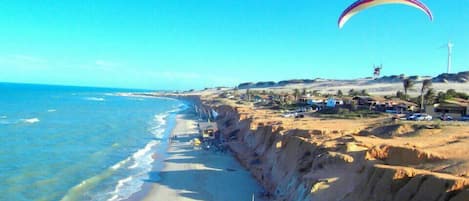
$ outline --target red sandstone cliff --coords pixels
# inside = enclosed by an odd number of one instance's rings
[[[228,144],[240,161],[275,198],[275,200],[336,200],[353,201],[357,200],[396,201],[406,200],[421,201],[469,201],[469,180],[467,176],[469,169],[469,127],[441,129],[433,129],[429,126],[423,126],[403,124],[384,123],[380,120],[325,120],[308,118],[299,120],[281,118],[270,111],[256,110],[246,106],[235,106],[211,100],[199,101],[197,97],[189,98],[209,112],[213,107],[220,115],[217,121],[225,139],[231,139]]]

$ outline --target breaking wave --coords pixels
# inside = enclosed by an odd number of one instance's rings
[[[133,162],[126,168],[132,172],[132,175],[125,178],[118,180],[113,192],[110,193],[111,197],[108,201],[112,201],[128,199],[133,193],[140,191],[145,179],[146,180],[150,178],[148,174],[152,169],[153,167],[155,147],[160,144],[164,137],[164,132],[166,128],[167,118],[171,112],[165,112],[167,113],[159,114],[155,115],[150,126],[149,131],[153,135],[155,139],[147,143],[146,146],[140,149],[133,154],[128,159]]]
[[[30,118],[26,119],[21,119],[21,122],[26,123],[32,124],[36,123],[40,121],[38,118]]]
[[[99,102],[105,101],[105,99],[100,97],[87,97],[83,99],[86,99],[84,100],[95,101],[101,101]]]
[[[156,157],[159,147],[165,139],[165,132],[168,126],[168,117],[172,114],[180,111],[186,108],[186,105],[180,105],[176,108],[172,108],[170,111],[154,115],[152,119],[148,124],[148,131],[153,137],[145,146],[139,149],[125,159],[107,169],[101,173],[85,180],[71,189],[62,200],[63,201],[80,199],[80,197],[105,179],[110,179],[114,180],[114,187],[98,194],[92,196],[91,200],[101,200],[116,201],[129,199],[133,194],[142,190],[143,185],[146,180],[150,179],[149,173],[153,170]]]

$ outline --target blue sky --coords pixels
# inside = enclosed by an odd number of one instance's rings
[[[4,1],[0,9],[0,81],[73,85],[158,89],[184,89],[210,87],[222,85],[230,86],[247,81],[277,81],[287,79],[316,77],[346,79],[371,76],[373,64],[383,64],[383,75],[401,74],[412,75],[436,75],[445,71],[447,50],[441,47],[449,40],[455,42],[453,71],[469,71],[469,0],[423,0],[432,10],[435,18],[432,23],[420,10],[400,5],[388,5],[369,9],[353,17],[341,31],[337,27],[338,16],[353,0],[327,1],[311,0],[209,0],[121,1],[93,1],[89,0],[73,1]]]

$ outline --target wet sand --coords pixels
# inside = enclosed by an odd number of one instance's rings
[[[160,179],[154,182],[150,188],[148,195],[142,200],[149,201],[166,201],[168,200],[175,201],[210,200],[237,201],[251,201],[253,195],[257,195],[262,192],[262,188],[255,180],[248,171],[241,166],[230,153],[223,153],[194,148],[190,141],[198,135],[197,127],[197,123],[194,116],[186,114],[181,114],[176,116],[176,125],[172,133],[176,138],[171,141],[168,151],[168,156],[164,161],[165,166],[159,174]],[[255,200],[263,200],[256,196]]]

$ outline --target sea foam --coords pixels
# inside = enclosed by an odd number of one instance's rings
[[[134,193],[138,192],[141,188],[145,180],[149,177],[148,173],[152,170],[154,160],[153,156],[155,147],[162,142],[159,140],[151,140],[142,148],[133,153],[131,156],[113,165],[105,172],[83,181],[78,185],[71,189],[63,199],[63,201],[70,200],[74,200],[68,198],[76,198],[79,194],[84,192],[91,187],[90,181],[101,180],[112,175],[115,172],[124,167],[131,171],[131,175],[119,180],[118,181],[113,191],[108,193],[109,197],[108,201],[124,200],[129,198]],[[153,117],[149,131],[156,139],[163,138],[163,134],[167,123],[166,118],[169,116],[170,112],[166,112],[164,113],[158,114]]]
[[[107,201],[116,201],[121,199],[123,198],[119,196],[119,192],[121,192],[125,189],[122,189],[125,187],[126,183],[131,182],[133,178],[134,177],[130,176],[126,178],[118,181],[118,183],[113,193],[114,195]]]
[[[113,192],[110,193],[112,197],[108,201],[124,200],[129,198],[132,194],[138,192],[141,188],[145,180],[149,177],[148,173],[152,170],[153,166],[154,159],[153,155],[154,153],[154,149],[157,145],[161,143],[165,129],[167,121],[166,120],[170,113],[171,112],[165,112],[165,113],[154,115],[149,131],[156,139],[150,141],[142,148],[133,153],[129,159],[134,162],[126,168],[132,171],[132,175],[125,178],[118,180]]]
[[[101,101],[99,102],[105,101],[105,99],[100,97],[87,97],[83,99],[86,99],[84,100],[95,101]]]
[[[38,118],[30,118],[28,119],[22,119],[20,120],[24,123],[28,123],[31,124],[36,123],[40,121]]]

